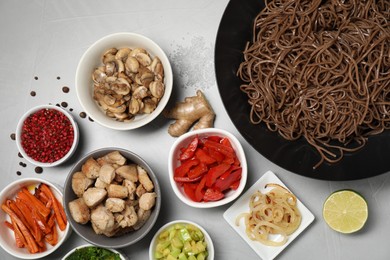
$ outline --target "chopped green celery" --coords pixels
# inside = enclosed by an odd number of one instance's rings
[[[203,239],[204,237],[203,232],[202,234],[201,230],[197,229],[198,230],[194,230],[189,234],[191,234],[191,238],[196,241],[199,241]]]
[[[168,231],[164,231],[159,235],[159,239],[164,239],[168,237],[169,233]]]
[[[165,248],[167,249],[164,249],[163,254],[164,256],[168,256],[170,254],[171,250],[169,248]]]
[[[191,240],[191,236],[189,232],[186,228],[181,228],[183,229],[180,229],[181,240],[184,241],[189,241]]]
[[[207,244],[204,239],[204,235],[199,228],[193,225],[189,224],[176,224],[164,230],[159,236],[159,239],[156,248],[155,257],[159,260],[205,260],[208,255],[207,248]]]
[[[176,236],[176,230],[174,229],[169,232],[169,236],[168,239],[171,240]]]
[[[182,254],[180,254],[179,253],[178,260],[188,260],[188,259],[184,253],[180,253]]]
[[[188,257],[188,260],[197,260],[195,256],[193,255],[192,255]]]
[[[185,250],[183,251],[187,253],[190,252],[192,248],[191,243],[187,241],[188,242],[185,242],[183,250]]]
[[[175,229],[179,230],[186,227],[185,226],[184,224],[175,224],[174,227]]]
[[[167,260],[176,260],[177,258],[171,255],[168,255],[166,259]]]
[[[202,252],[197,255],[197,260],[205,260],[207,256],[203,253],[205,252]]]
[[[204,244],[200,241],[196,243],[196,247],[198,250],[198,252],[202,252],[206,251],[206,248]]]
[[[183,248],[184,245],[182,241],[177,237],[173,238],[171,243],[173,247],[180,248],[180,249]]]
[[[156,259],[160,259],[163,258],[163,254],[159,252],[156,251],[155,253],[155,257]]]
[[[174,247],[171,251],[170,255],[175,256],[173,257],[177,258],[181,252],[181,249],[175,248]]]
[[[162,252],[172,243],[169,241],[162,241],[158,243],[156,247],[157,252],[163,253]]]

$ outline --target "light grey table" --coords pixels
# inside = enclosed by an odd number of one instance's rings
[[[233,125],[224,108],[218,92],[214,71],[214,47],[218,26],[228,0],[207,1],[175,0],[79,1],[1,0],[0,5],[0,115],[1,120],[0,137],[0,189],[15,180],[25,177],[40,177],[62,185],[71,167],[79,157],[97,148],[111,146],[122,147],[133,151],[145,159],[157,173],[162,188],[163,202],[161,213],[154,228],[142,241],[123,249],[130,259],[148,259],[148,248],[152,237],[159,227],[171,220],[184,219],[195,221],[208,230],[214,242],[217,260],[258,259],[257,255],[233,230],[223,218],[223,213],[231,204],[213,209],[197,209],[186,206],[174,194],[168,181],[167,160],[168,152],[175,139],[167,134],[169,121],[160,116],[149,125],[140,129],[126,132],[111,131],[78,115],[82,110],[75,93],[74,80],[77,64],[84,51],[95,41],[101,37],[116,32],[135,32],[150,37],[165,50],[173,66],[174,78],[174,89],[170,105],[194,94],[197,88],[203,90],[217,114],[215,126],[230,131],[237,136],[242,143],[247,156],[249,171],[247,189],[267,171],[272,170],[300,199],[315,215],[316,220],[277,257],[281,259],[390,259],[389,239],[390,225],[390,175],[386,174],[363,180],[343,182],[321,181],[300,176],[282,169],[266,159],[246,142]],[[43,174],[35,174],[33,165],[18,157],[18,152],[15,142],[9,137],[15,130],[19,117],[28,109],[36,105],[50,103],[55,104],[66,101],[81,129],[80,145],[71,160],[63,166],[44,169]],[[322,218],[322,205],[329,193],[342,188],[355,189],[364,195],[369,205],[369,220],[362,232],[351,235],[342,235],[330,230]],[[69,250],[85,242],[74,233],[62,247],[46,259],[59,259]],[[0,248],[0,259],[14,259]],[[64,86],[69,87],[70,93],[61,92]],[[34,97],[30,95],[31,90],[37,92]],[[19,162],[26,163],[24,168]]]

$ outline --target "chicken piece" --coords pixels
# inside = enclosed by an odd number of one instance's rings
[[[127,187],[128,191],[128,198],[132,200],[136,199],[135,198],[135,194],[136,188],[137,188],[135,183],[129,180],[125,179],[122,184],[123,184],[123,186]]]
[[[101,164],[109,163],[110,164],[116,164],[120,166],[124,165],[126,162],[126,158],[121,155],[119,151],[113,151],[98,159],[99,160]]]
[[[94,231],[99,231],[104,234],[107,233],[112,232],[115,228],[115,219],[113,213],[111,212],[105,207],[101,204],[91,211],[91,224],[95,226]]]
[[[134,230],[137,230],[141,228],[146,222],[149,218],[151,214],[151,210],[144,210],[141,208],[139,208],[137,212],[138,219],[137,223],[133,226]]]
[[[145,193],[140,197],[139,202],[139,207],[144,210],[150,210],[155,204],[156,199],[157,195],[155,192],[151,192],[153,193]]]
[[[138,198],[142,196],[143,194],[147,192],[145,188],[144,188],[142,184],[139,184],[136,189],[136,194]]]
[[[100,166],[94,158],[91,157],[87,159],[87,160],[82,166],[82,171],[87,177],[91,179],[96,179],[98,176],[99,178],[99,171],[101,166]]]
[[[129,180],[133,182],[137,182],[138,180],[137,164],[131,164],[129,165],[125,165],[120,167],[116,169],[116,173],[125,179]]]
[[[125,202],[124,200],[117,198],[108,198],[105,202],[105,207],[109,210],[114,213],[123,211],[125,208],[126,203]]]
[[[111,162],[106,160],[105,159],[104,157],[100,157],[96,159],[96,160],[100,166],[107,165],[105,164],[110,164],[112,167],[116,169],[120,167],[120,165]]]
[[[115,184],[111,184],[107,187],[108,197],[111,198],[127,198],[128,196],[128,188],[124,186]]]
[[[115,219],[119,225],[120,226],[123,228],[130,227],[136,224],[138,220],[138,217],[134,207],[126,205],[125,210],[119,213],[115,213]]]
[[[99,178],[97,178],[94,185],[96,188],[100,188],[105,189],[107,188],[109,184],[106,183]]]
[[[105,189],[93,187],[92,188],[88,188],[85,192],[84,191],[83,198],[85,202],[88,207],[92,208],[96,206],[102,202],[106,197],[107,196],[107,192]]]
[[[152,191],[154,188],[153,182],[150,179],[147,173],[142,167],[137,165],[138,177],[139,181],[148,192]]]
[[[114,181],[118,183],[122,183],[124,180],[125,179],[121,176],[117,174],[115,174],[115,176]]]
[[[82,197],[82,196],[85,191],[86,190],[93,185],[94,181],[94,180],[89,178],[82,172],[77,172],[73,174],[72,179],[72,188],[74,192],[78,197]]]
[[[86,204],[83,198],[78,198],[68,203],[69,210],[73,219],[78,223],[83,224],[85,224],[90,221],[90,210],[89,208]]]
[[[109,184],[114,180],[115,176],[115,168],[111,166],[113,165],[107,164],[106,164],[102,166],[101,167],[99,171],[99,175],[98,179],[99,179],[104,182],[108,184]]]

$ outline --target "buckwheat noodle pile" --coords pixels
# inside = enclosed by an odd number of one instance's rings
[[[278,132],[284,139],[293,140],[303,137],[317,150],[321,158],[313,168],[320,166],[324,161],[335,163],[342,159],[344,153],[356,151],[365,145],[368,136],[378,134],[390,127],[390,0],[369,1],[365,0],[333,0],[329,1],[311,0],[302,1],[296,0],[277,0],[267,2],[265,7],[257,16],[254,23],[252,42],[248,43],[244,51],[244,60],[240,65],[237,74],[245,83],[239,88],[247,94],[251,108],[250,119],[253,124],[265,123],[269,130]]]

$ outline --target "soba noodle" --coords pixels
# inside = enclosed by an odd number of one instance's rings
[[[284,139],[293,140],[303,137],[317,150],[321,158],[314,168],[325,162],[335,163],[342,159],[345,152],[355,152],[366,144],[368,136],[379,134],[390,127],[390,0],[333,0],[329,1],[313,0],[277,0],[267,2],[265,7],[257,16],[254,23],[252,42],[248,43],[244,51],[244,60],[240,65],[237,74],[245,83],[239,88],[247,94],[251,108],[250,119],[253,124],[265,123],[269,130],[278,132]]]

